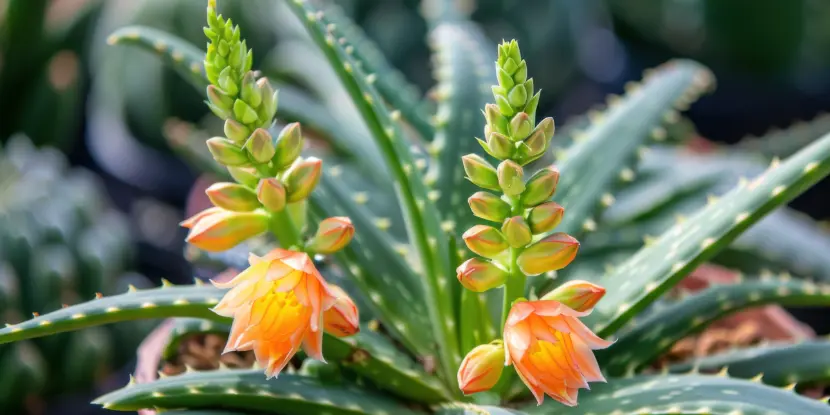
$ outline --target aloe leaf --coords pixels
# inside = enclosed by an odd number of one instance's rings
[[[793,280],[786,277],[775,278],[767,277],[759,280],[745,279],[741,283],[726,285],[715,285],[699,293],[653,311],[637,321],[632,329],[621,332],[615,344],[608,349],[597,353],[598,360],[603,361],[602,367],[613,377],[640,370],[660,356],[679,340],[705,328],[720,317],[757,305],[773,303],[788,306],[830,306],[830,285],[817,285],[812,282]]]
[[[260,370],[230,370],[225,371],[193,372],[177,376],[160,379],[150,383],[134,384],[100,397],[93,402],[111,410],[128,411],[150,408],[164,409],[189,408],[222,408],[234,410],[245,410],[270,412],[277,408],[283,413],[300,415],[325,413],[338,414],[375,414],[379,413],[414,414],[417,413],[385,397],[352,387],[345,387],[320,384],[311,378],[283,373],[278,379],[267,380]]]
[[[663,126],[676,107],[687,105],[710,86],[713,76],[706,68],[695,62],[682,60],[667,63],[646,75],[642,85],[631,87],[626,96],[611,103],[605,112],[593,117],[590,126],[575,138],[575,142],[561,155],[558,165],[561,171],[561,179],[555,199],[565,208],[567,213],[557,230],[573,234],[595,230],[598,211],[613,204],[612,188],[620,182],[630,181],[634,175],[633,167],[645,144],[653,140],[665,139],[666,132]]]
[[[807,145],[818,139],[830,130],[830,115],[823,114],[809,121],[798,122],[784,129],[773,130],[759,137],[748,136],[729,148],[761,155],[769,159],[776,157],[788,157]]]
[[[827,175],[830,170],[830,134],[781,163],[772,165],[766,172],[749,183],[742,184],[681,223],[677,224],[612,272],[603,276],[598,283],[606,287],[607,293],[589,318],[590,325],[603,336],[610,335],[641,310],[680,280],[698,265],[713,256],[750,226],[775,208],[784,204]]]
[[[434,413],[437,415],[522,415],[526,413],[517,410],[485,405],[478,405],[459,403],[444,405],[439,410]]]
[[[193,318],[176,318],[171,329],[169,338],[162,355],[165,360],[169,360],[174,357],[179,353],[179,347],[184,340],[191,336],[199,334],[215,334],[227,336],[230,331],[230,325],[217,322],[205,319]]]
[[[611,379],[605,384],[592,385],[592,391],[580,393],[579,406],[569,408],[549,399],[542,406],[523,408],[529,414],[585,415],[590,413],[633,415],[637,414],[670,415],[713,414],[774,415],[817,415],[830,413],[826,403],[801,396],[791,390],[779,389],[756,382],[724,377],[691,375],[643,376],[621,379]]]
[[[429,199],[423,177],[414,164],[414,159],[396,116],[382,105],[380,96],[373,84],[375,77],[364,73],[357,63],[345,50],[349,45],[336,38],[329,28],[329,22],[323,12],[316,10],[307,2],[296,0],[286,3],[306,29],[338,75],[370,130],[374,141],[381,151],[396,188],[398,197],[411,232],[410,237],[424,266],[424,295],[437,345],[438,357],[444,380],[452,386],[455,382],[454,369],[461,360],[455,327],[452,298],[440,294],[452,283],[450,261],[446,239],[440,226],[439,214]]]
[[[797,344],[787,343],[767,344],[749,348],[732,350],[696,359],[690,362],[673,365],[668,368],[670,372],[686,372],[690,370],[711,371],[719,371],[725,369],[730,377],[745,378],[752,378],[763,373],[762,380],[765,384],[780,386],[785,386],[797,383],[808,384],[830,380],[830,375],[826,369],[830,364],[830,344],[827,339],[806,341]]]

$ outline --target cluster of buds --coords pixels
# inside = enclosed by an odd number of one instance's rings
[[[533,93],[533,79],[527,77],[527,68],[515,40],[500,44],[496,67],[499,85],[492,87],[496,104],[488,104],[485,111],[486,124],[484,131],[486,140],[477,139],[487,153],[500,161],[496,168],[482,156],[471,154],[461,157],[468,180],[484,189],[501,193],[500,195],[484,191],[477,192],[468,199],[471,210],[478,218],[499,224],[499,226],[477,225],[466,231],[462,236],[469,250],[485,258],[472,258],[457,268],[457,277],[465,288],[479,292],[499,287],[507,281],[511,272],[521,271],[526,277],[564,268],[572,261],[580,244],[566,233],[555,233],[539,239],[534,236],[550,233],[562,221],[564,208],[549,199],[554,195],[559,179],[559,170],[552,166],[541,169],[526,179],[523,166],[541,157],[549,147],[554,133],[553,118],[545,118],[534,127],[536,107],[539,99],[539,92]]]

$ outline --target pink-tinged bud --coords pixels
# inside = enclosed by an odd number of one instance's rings
[[[239,212],[246,212],[254,210],[261,206],[255,193],[246,186],[234,183],[220,182],[212,185],[204,191],[214,205],[227,210]]]
[[[491,262],[477,258],[472,258],[461,264],[456,270],[458,279],[462,286],[469,290],[476,292],[483,292],[504,285],[509,273]]]
[[[548,232],[556,228],[562,220],[564,215],[564,208],[555,202],[545,202],[531,209],[527,219],[533,234],[540,234]]]
[[[320,222],[316,234],[308,244],[308,248],[317,253],[326,254],[330,254],[338,251],[345,247],[351,240],[355,231],[351,221],[348,217],[331,217]]]
[[[299,157],[303,148],[303,138],[299,123],[292,123],[285,126],[279,135],[276,146],[276,153],[273,160],[276,167],[280,170],[287,168]]]
[[[188,229],[192,229],[198,221],[202,219],[224,211],[223,209],[216,207],[211,207],[200,212],[186,219],[179,223],[180,226]]]
[[[539,170],[528,180],[526,188],[522,194],[521,199],[524,205],[528,207],[540,204],[550,199],[554,194],[560,177],[559,170],[554,166]]]
[[[505,360],[505,351],[503,345],[500,341],[477,346],[467,354],[460,366],[457,376],[459,387],[462,392],[467,395],[488,390],[494,387],[498,381],[502,373]]]
[[[282,183],[277,178],[266,178],[260,180],[257,186],[257,197],[258,199],[266,209],[272,212],[278,212],[284,209],[286,202],[286,192]]]
[[[525,246],[532,241],[532,234],[529,226],[521,216],[515,216],[507,219],[503,224],[501,229],[509,245],[514,248],[520,248]]]
[[[510,138],[516,142],[521,141],[528,137],[533,129],[530,118],[526,112],[519,112],[511,119],[510,126]]]
[[[500,163],[498,167],[498,179],[500,187],[504,194],[508,196],[515,196],[521,194],[525,191],[524,174],[522,167],[513,161],[511,160],[505,160]]]
[[[247,154],[239,147],[230,140],[220,137],[215,137],[208,140],[206,143],[210,152],[215,160],[221,164],[227,166],[243,166],[249,163]]]
[[[328,284],[329,290],[336,299],[332,307],[325,311],[323,316],[324,328],[326,332],[337,337],[345,337],[353,335],[360,331],[359,322],[359,313],[358,309],[353,301],[343,289],[338,286],[332,284]]]
[[[208,213],[203,212],[184,222],[182,226],[190,227],[190,231],[185,241],[205,251],[217,252],[229,249],[248,239],[267,231],[269,216],[262,211],[246,212],[234,212],[216,208]]]
[[[548,117],[541,120],[534,131],[542,131],[547,142],[550,142],[554,135],[555,131],[555,124],[553,118]]]
[[[510,213],[511,209],[510,205],[499,197],[490,193],[484,192],[475,192],[468,200],[471,210],[475,216],[485,220],[501,223]]]
[[[245,147],[254,160],[259,163],[268,163],[274,156],[276,150],[271,135],[264,129],[258,127],[251,135],[245,143]]]
[[[483,158],[475,154],[469,154],[462,157],[463,166],[468,179],[474,184],[479,187],[491,190],[499,190],[499,184],[496,169],[488,162]]]
[[[482,225],[475,225],[466,231],[462,236],[468,248],[475,253],[484,257],[493,258],[505,251],[508,247],[507,242],[501,232],[493,227]]]
[[[491,155],[501,160],[507,159],[513,155],[515,151],[514,143],[506,136],[498,132],[491,132],[487,137],[487,147]]]
[[[250,135],[252,131],[247,127],[232,119],[226,119],[224,126],[224,132],[227,138],[240,145],[244,144]]]
[[[555,300],[574,310],[582,312],[589,311],[596,305],[606,292],[605,288],[589,282],[580,280],[573,280],[565,283],[542,297],[542,300]]]
[[[209,101],[212,105],[221,109],[224,111],[229,112],[231,111],[234,103],[234,98],[225,91],[214,85],[209,85],[207,88],[207,96]]]
[[[256,187],[259,181],[259,177],[256,173],[256,170],[252,168],[240,167],[228,167],[227,169],[232,178],[237,182],[246,186],[252,188]]]
[[[580,245],[578,241],[569,235],[560,232],[551,235],[535,243],[523,251],[518,257],[517,262],[522,272],[529,276],[538,275],[546,272],[559,270],[570,264],[576,255]]]
[[[291,169],[287,172],[284,180],[284,184],[286,188],[287,200],[290,204],[307,198],[317,185],[321,177],[322,161],[316,157],[311,157],[303,161],[294,164]]]

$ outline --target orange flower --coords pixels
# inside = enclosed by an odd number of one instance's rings
[[[259,364],[265,368],[265,373],[269,378],[277,376],[301,346],[310,357],[324,362],[322,353],[323,313],[334,305],[336,298],[306,253],[276,249],[261,258],[251,254],[249,259],[250,267],[226,283],[213,282],[219,288],[231,288],[213,310],[220,315],[233,318],[233,323],[225,352],[253,350]]]
[[[329,285],[329,289],[333,292],[336,299],[333,306],[325,312],[323,318],[325,331],[337,337],[344,337],[356,334],[360,330],[359,325],[359,314],[358,309],[346,292],[336,285]]]
[[[541,406],[545,394],[566,405],[574,407],[577,403],[578,388],[589,388],[588,382],[605,382],[592,350],[603,349],[613,344],[598,337],[577,318],[587,315],[590,311],[581,312],[573,310],[556,301],[550,300],[516,302],[510,311],[504,330],[504,339],[507,365],[514,364],[521,379],[530,389]]]

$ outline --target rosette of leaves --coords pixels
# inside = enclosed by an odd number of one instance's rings
[[[0,151],[0,312],[9,323],[25,320],[30,315],[54,311],[66,305],[126,289],[128,284],[146,284],[144,277],[127,272],[131,259],[132,244],[126,219],[108,205],[106,195],[96,177],[85,170],[68,167],[66,158],[54,148],[36,149],[24,136],[15,136]],[[0,401],[2,408],[33,411],[49,397],[59,394],[88,392],[134,356],[134,349],[147,331],[148,323],[114,325],[108,328],[97,328],[0,347],[0,359],[4,368],[0,381],[3,385]]]
[[[453,2],[435,2],[429,7],[430,43],[435,52],[437,112],[427,115],[429,129],[423,127],[423,106],[407,106],[400,94],[412,89],[380,55],[371,53],[371,44],[336,8],[301,0],[286,0],[283,8],[307,34],[301,41],[318,48],[339,86],[328,93],[348,96],[357,119],[348,124],[332,123],[326,112],[302,114],[304,120],[279,111],[278,122],[317,122],[316,134],[333,145],[313,152],[337,168],[328,168],[309,203],[314,222],[331,215],[349,215],[356,229],[355,240],[337,255],[321,258],[332,272],[353,285],[355,295],[374,320],[354,338],[325,337],[326,366],[296,361],[293,372],[268,381],[258,369],[190,370],[150,382],[134,383],[95,401],[112,410],[143,409],[285,414],[330,413],[369,414],[387,413],[738,414],[830,414],[827,403],[794,393],[802,386],[827,380],[826,342],[751,349],[701,362],[702,374],[693,361],[662,374],[649,372],[650,364],[684,336],[701,330],[720,316],[763,303],[811,306],[830,304],[830,287],[808,275],[756,273],[747,265],[748,272],[739,283],[713,286],[695,295],[677,299],[662,296],[700,264],[725,255],[774,216],[766,216],[830,173],[830,136],[822,133],[784,159],[738,165],[734,148],[694,160],[684,170],[685,155],[673,147],[687,135],[680,113],[714,85],[713,75],[701,65],[687,60],[673,61],[647,72],[642,81],[628,84],[625,95],[609,97],[607,105],[559,129],[545,146],[546,156],[529,165],[555,163],[562,175],[553,199],[567,211],[556,229],[583,241],[584,251],[571,266],[554,274],[530,277],[523,291],[528,299],[538,297],[563,281],[585,279],[606,287],[606,294],[585,322],[599,335],[617,342],[597,356],[608,382],[580,395],[579,406],[570,409],[551,401],[537,408],[517,378],[493,392],[466,397],[457,392],[455,373],[462,356],[473,345],[493,340],[500,332],[501,300],[487,294],[465,295],[452,277],[456,266],[471,255],[456,242],[461,232],[478,223],[464,201],[476,188],[465,180],[461,155],[493,151],[492,128],[482,136],[483,108],[507,91],[489,89],[495,82],[496,48]],[[162,317],[188,317],[208,321],[180,332],[222,334],[228,321],[210,312],[224,292],[216,288],[195,285],[143,290],[86,302],[0,330],[0,343],[25,340],[116,321]],[[198,65],[205,57],[196,46],[182,47],[174,37],[133,27],[114,33],[112,44],[131,38],[132,44],[163,54],[176,69]],[[244,250],[208,256],[219,269],[244,267]],[[203,150],[204,142],[195,142],[187,156],[206,168],[221,172]],[[185,76],[201,94],[209,83],[200,66]],[[764,244],[744,249],[766,259]],[[614,237],[630,237],[635,232],[628,248]],[[794,267],[793,261],[782,258],[778,267]],[[356,133],[339,126],[362,125]],[[742,370],[718,369],[737,364]],[[773,223],[769,229],[788,230]],[[699,168],[704,159],[711,167]]]

